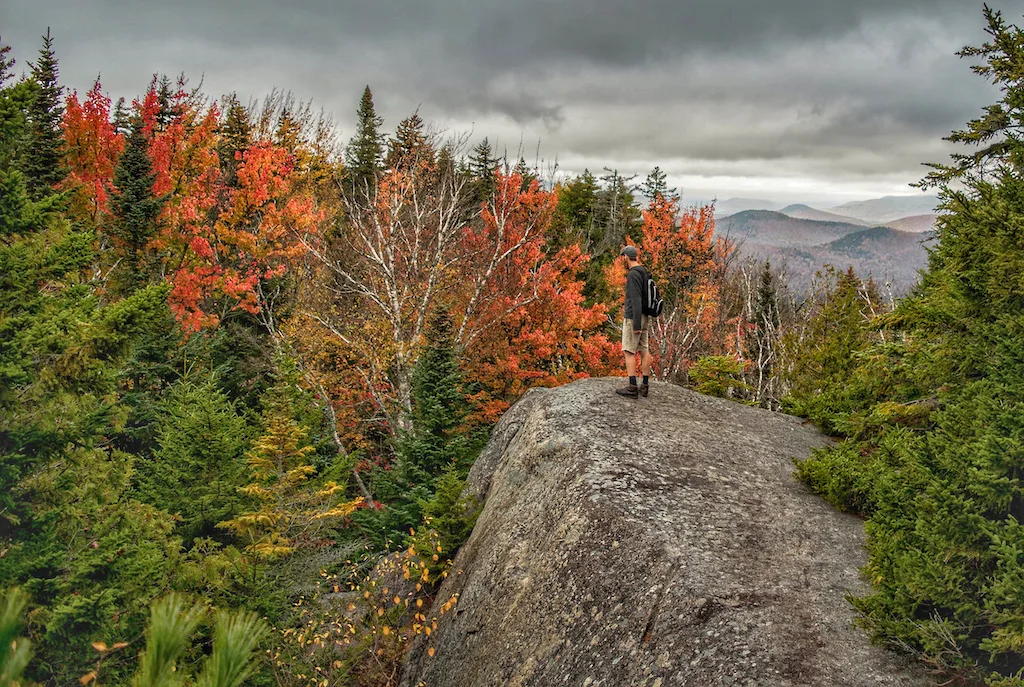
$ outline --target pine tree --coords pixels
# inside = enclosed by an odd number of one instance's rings
[[[176,531],[187,546],[197,537],[215,537],[218,533],[217,524],[236,515],[243,505],[237,489],[244,484],[244,455],[248,441],[246,424],[231,402],[216,386],[212,377],[197,383],[186,379],[177,383],[168,394],[164,404],[157,448],[153,457],[140,463],[138,467],[137,488],[141,499],[167,512],[178,516]]]
[[[434,167],[434,152],[427,140],[424,130],[424,123],[417,112],[404,120],[398,126],[394,137],[388,141],[388,150],[385,166],[391,169],[430,169]]]
[[[499,158],[494,157],[494,153],[487,137],[485,137],[473,150],[469,159],[469,172],[472,178],[471,191],[472,201],[477,204],[488,201],[492,198],[496,189],[496,178],[495,173]]]
[[[238,100],[236,94],[232,94],[228,100],[224,122],[221,126],[218,144],[218,153],[221,169],[225,184],[230,187],[237,187],[237,171],[242,162],[240,158],[252,143],[252,127],[248,111]]]
[[[676,189],[667,187],[667,174],[656,165],[639,189],[650,202],[659,197],[667,199],[674,197],[677,198]]]
[[[376,185],[378,176],[382,170],[383,154],[383,138],[379,131],[384,119],[376,115],[372,92],[367,84],[362,97],[357,113],[358,118],[355,136],[351,140],[346,151],[347,174],[349,187],[360,197],[368,191],[372,193]]]
[[[7,81],[13,77],[13,69],[16,62],[14,58],[9,56],[11,46],[0,43],[0,89],[4,88]],[[0,37],[1,42],[3,37]]]
[[[154,258],[148,244],[159,228],[159,218],[166,199],[153,196],[153,185],[156,178],[148,152],[149,144],[144,134],[141,119],[136,117],[115,172],[112,205],[113,221],[109,231],[116,244],[115,252],[121,261],[117,273],[117,287],[120,293],[130,293],[150,280],[154,271]]]
[[[28,115],[30,130],[30,141],[26,150],[23,168],[27,178],[29,190],[33,199],[38,200],[54,193],[54,188],[68,175],[63,162],[63,142],[60,128],[63,113],[62,98],[63,89],[58,83],[58,63],[53,50],[53,41],[48,30],[37,60],[31,67],[32,75],[36,90]]]

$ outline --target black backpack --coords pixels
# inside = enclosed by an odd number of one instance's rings
[[[646,283],[643,290],[642,299],[642,314],[656,318],[662,314],[664,304],[656,283],[653,278],[647,270],[643,267],[643,271],[646,276]]]

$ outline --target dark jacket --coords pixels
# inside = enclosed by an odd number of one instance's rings
[[[643,308],[643,295],[649,275],[645,267],[639,265],[630,269],[628,273],[625,294],[625,319],[632,320],[634,331],[641,331]]]

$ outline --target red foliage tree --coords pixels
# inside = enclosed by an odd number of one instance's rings
[[[109,189],[119,157],[124,147],[124,137],[117,132],[111,120],[111,99],[103,94],[101,85],[98,79],[87,94],[84,101],[79,100],[77,92],[72,92],[67,99],[63,119],[63,132],[65,144],[65,160],[69,173],[63,187],[75,190],[70,210],[76,218],[87,221],[95,226],[109,209],[108,201]]]

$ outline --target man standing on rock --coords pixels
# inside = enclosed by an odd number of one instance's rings
[[[643,314],[643,294],[650,274],[638,261],[638,252],[635,246],[627,245],[620,251],[620,257],[624,257],[628,271],[625,293],[625,305],[622,332],[622,345],[629,382],[627,386],[619,389],[615,393],[631,398],[648,397],[649,379],[651,367],[651,356],[648,343],[650,322],[648,315]],[[641,364],[643,377],[642,384],[637,384],[637,355],[642,353]]]

